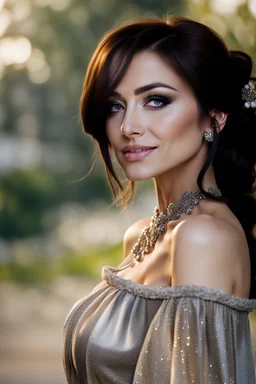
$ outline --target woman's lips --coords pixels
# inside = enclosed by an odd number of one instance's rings
[[[134,161],[139,160],[144,158],[153,152],[156,148],[157,147],[147,147],[143,148],[135,148],[125,149],[123,152],[125,157],[130,161]]]

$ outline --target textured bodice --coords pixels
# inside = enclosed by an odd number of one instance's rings
[[[64,345],[63,354],[66,376],[69,384],[211,384],[255,384],[255,377],[252,346],[248,313],[256,308],[256,301],[233,296],[223,291],[194,285],[160,288],[138,284],[117,275],[114,268],[104,267],[102,271],[102,282],[87,296],[79,300],[73,307],[67,317],[64,327]]]

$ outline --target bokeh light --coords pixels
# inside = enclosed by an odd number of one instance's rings
[[[7,65],[18,64],[22,64],[26,62],[30,56],[32,50],[30,41],[25,37],[5,37],[0,40],[0,60],[1,60],[3,64]]]
[[[71,0],[54,0],[53,2],[52,0],[50,5],[53,10],[57,11],[61,11],[67,8],[70,4]]]
[[[30,17],[32,10],[32,5],[30,1],[28,0],[19,0],[15,5],[12,10],[13,19],[20,22],[27,19],[29,17]]]
[[[10,24],[12,20],[12,15],[10,11],[6,9],[2,9],[2,11],[0,7],[0,39]]]
[[[51,73],[51,70],[48,64],[46,62],[43,67],[41,69],[32,71],[29,71],[29,77],[32,82],[38,84],[42,84],[46,82],[50,77]]]
[[[1,12],[1,8],[4,6],[5,0],[0,0],[0,10]]]
[[[35,49],[37,48],[33,49],[29,58],[26,64],[27,67],[30,72],[33,72],[41,70],[45,65],[46,63],[45,58],[45,54],[39,49]]]
[[[67,8],[69,5],[71,1],[69,0],[34,0],[34,4],[39,7],[45,7],[49,6],[56,11],[61,11]]]
[[[256,18],[256,0],[248,0],[248,6],[250,11],[252,15]]]
[[[243,4],[247,1],[245,0],[211,0],[210,2],[211,8],[212,6],[213,11],[217,12],[221,14],[230,14],[235,12],[238,6]]]

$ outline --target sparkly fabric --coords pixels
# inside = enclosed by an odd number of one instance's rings
[[[256,300],[245,299],[230,295],[222,291],[193,285],[159,288],[141,285],[117,276],[114,268],[104,267],[102,275],[103,281],[86,297],[78,301],[73,307],[67,317],[64,327],[64,342],[63,357],[66,376],[68,384],[236,384],[255,384],[255,377],[252,345],[248,315],[256,306]]]

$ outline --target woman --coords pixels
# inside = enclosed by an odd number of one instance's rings
[[[81,114],[85,132],[93,136],[99,145],[113,192],[119,187],[120,195],[124,202],[133,194],[135,181],[153,178],[159,206],[152,217],[138,221],[128,229],[124,237],[125,259],[118,268],[104,267],[101,282],[92,293],[75,304],[66,320],[64,330],[64,365],[68,383],[172,384],[211,383],[254,384],[255,380],[253,356],[248,313],[256,307],[255,264],[255,239],[252,232],[256,217],[256,204],[252,195],[255,178],[254,166],[256,159],[256,94],[253,88],[252,62],[248,54],[228,50],[219,36],[206,26],[186,18],[172,17],[165,21],[155,19],[140,21],[109,32],[100,43],[89,65],[81,100]],[[130,182],[128,196],[118,178],[113,159],[117,160]]]

